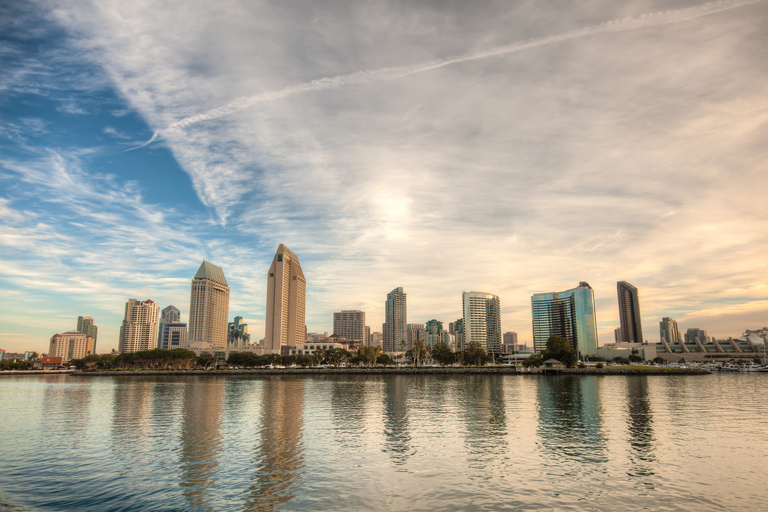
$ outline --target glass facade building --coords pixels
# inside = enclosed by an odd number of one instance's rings
[[[545,351],[547,340],[554,335],[565,338],[580,357],[597,354],[597,335],[594,292],[587,282],[580,282],[578,287],[562,292],[534,294],[531,299],[532,307],[534,347],[536,351]]]

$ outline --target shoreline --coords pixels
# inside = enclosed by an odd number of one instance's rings
[[[74,371],[71,375],[76,377],[153,376],[204,376],[283,375],[478,375],[550,375],[554,374],[559,375],[709,375],[709,371],[693,368],[583,368],[564,369],[553,372],[540,369],[529,371],[518,370],[512,367],[406,367],[390,368],[300,368],[266,369],[261,368],[232,370],[136,370]]]

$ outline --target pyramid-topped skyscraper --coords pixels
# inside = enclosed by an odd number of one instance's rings
[[[229,301],[230,290],[222,269],[204,260],[192,281],[189,320],[189,342],[203,342],[208,343],[214,348],[226,349]]]
[[[266,310],[266,329],[264,347],[264,354],[274,353],[280,354],[283,347],[299,345],[305,341],[305,321],[306,281],[298,257],[283,244],[280,244],[274,257],[268,273],[267,303]]]

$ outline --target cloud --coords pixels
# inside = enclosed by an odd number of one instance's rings
[[[617,319],[615,282],[626,279],[640,288],[642,310],[649,326],[661,315],[688,318],[698,310],[714,312],[736,297],[746,306],[761,298],[756,276],[765,275],[765,213],[751,200],[766,188],[765,60],[766,2],[725,2],[666,12],[667,3],[652,1],[622,3],[595,0],[566,6],[537,3],[446,5],[431,3],[332,2],[318,6],[270,2],[190,3],[162,8],[151,2],[58,3],[48,13],[69,32],[71,56],[91,59],[148,124],[187,174],[204,208],[174,234],[162,228],[179,220],[179,212],[146,203],[140,193],[152,184],[127,175],[110,178],[58,151],[16,173],[24,185],[56,191],[46,201],[66,209],[80,226],[74,238],[87,240],[87,230],[108,234],[109,245],[79,256],[84,267],[115,258],[122,271],[108,278],[120,292],[154,290],[152,281],[181,254],[181,266],[194,267],[197,255],[205,251],[240,288],[233,296],[233,310],[246,317],[258,338],[264,311],[264,273],[280,241],[298,253],[310,284],[309,330],[330,330],[331,311],[352,307],[365,308],[373,328],[381,323],[384,295],[398,285],[407,288],[410,321],[459,318],[461,291],[481,289],[502,296],[503,327],[520,331],[521,340],[530,340],[530,294],[571,288],[584,279],[596,289],[600,327],[609,342]],[[122,157],[149,159],[155,146],[144,143]],[[130,285],[130,275],[146,264],[152,272]],[[43,286],[57,270],[27,277]],[[70,200],[62,192],[85,184],[85,190]],[[720,294],[733,287],[743,294]]]

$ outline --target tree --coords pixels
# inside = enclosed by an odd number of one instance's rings
[[[539,367],[543,364],[543,360],[541,356],[530,356],[522,361],[522,366],[525,368],[535,367]]]
[[[634,363],[643,361],[643,359],[640,355],[631,354],[628,359],[630,363]]]
[[[547,340],[547,348],[541,355],[542,360],[555,359],[563,363],[566,367],[571,368],[576,364],[578,358],[575,350],[571,346],[566,338],[554,335]]]
[[[381,353],[381,346],[361,346],[358,350],[358,355],[363,363],[371,367],[374,364]]]
[[[478,341],[471,341],[464,351],[464,360],[468,365],[479,366],[483,365],[490,359],[484,348]]]
[[[455,355],[450,349],[444,342],[440,341],[432,348],[431,354],[434,361],[438,364],[442,366],[453,364],[455,360]]]
[[[197,357],[196,364],[205,368],[214,363],[215,359],[213,355],[207,352],[203,352]]]
[[[327,350],[326,354],[326,358],[331,365],[338,367],[342,363],[350,359],[351,355],[347,350],[340,348],[333,348]]]
[[[376,362],[377,364],[385,366],[389,366],[394,364],[394,362],[390,356],[386,354],[382,353],[377,357]]]
[[[419,366],[422,361],[426,357],[427,353],[424,340],[417,339],[419,340],[414,341],[413,346],[411,350],[411,357],[414,363],[414,366]]]
[[[657,364],[663,364],[667,361],[661,357],[657,357],[653,359],[653,362]]]

